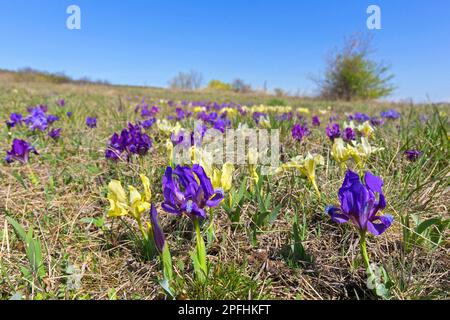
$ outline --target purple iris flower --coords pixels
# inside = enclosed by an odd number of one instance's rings
[[[154,117],[159,111],[159,107],[155,106],[154,106],[149,109],[148,110],[148,105],[144,108],[142,108],[141,113],[141,117],[145,118],[148,117]]]
[[[254,112],[252,117],[256,124],[259,124],[261,116],[262,117],[266,117],[267,115],[267,114],[260,112]]]
[[[381,126],[384,124],[384,119],[376,117],[372,117],[370,121],[371,125],[376,126],[374,127]]]
[[[151,204],[150,217],[151,229],[153,233],[153,238],[156,246],[159,252],[162,252],[164,248],[165,242],[165,237],[163,232],[162,231],[158,222],[158,218],[156,208],[154,204],[153,203]]]
[[[345,128],[342,134],[342,137],[344,141],[348,142],[354,140],[356,140],[356,134],[354,130],[352,128],[348,127],[346,128]]]
[[[395,120],[399,118],[401,116],[399,112],[393,109],[389,109],[389,110],[381,112],[380,114],[382,118],[390,119],[391,120]]]
[[[8,128],[12,128],[16,126],[16,125],[20,125],[22,122],[23,116],[20,114],[16,113],[12,113],[11,115],[10,113],[10,119],[7,121],[6,122]]]
[[[114,133],[110,140],[109,146],[105,152],[105,157],[110,160],[114,161],[118,161],[119,160],[122,153],[125,149],[125,144],[123,140],[124,140],[121,133],[120,137],[117,133]]]
[[[333,141],[335,139],[340,137],[341,135],[340,131],[340,127],[338,123],[330,123],[326,128],[326,133],[329,138]]]
[[[156,121],[156,118],[151,118],[149,119],[148,119],[142,122],[141,124],[144,129],[148,129],[151,128]]]
[[[69,117],[70,118],[71,117],[73,113],[70,111],[69,110],[66,114],[68,118]]]
[[[60,118],[58,116],[54,115],[49,115],[48,114],[47,119],[48,124],[51,124],[59,120]]]
[[[44,113],[46,113],[48,111],[48,107],[45,105],[41,105],[43,104],[36,106],[35,107],[31,106],[27,108],[27,110],[29,113],[33,113],[32,112],[36,110],[34,109],[39,109]]]
[[[97,126],[97,118],[95,117],[87,117],[86,120],[86,124],[89,128],[93,129],[91,128],[96,128]]]
[[[48,136],[55,140],[58,140],[60,138],[61,130],[63,129],[59,128],[55,128],[57,129],[51,129],[53,130],[49,131]]]
[[[206,174],[203,168],[196,163],[192,168],[188,167],[177,166],[174,170],[171,167],[167,167],[162,183],[163,185],[164,202],[161,206],[166,212],[177,215],[185,214],[192,219],[198,218],[205,219],[206,217],[205,207],[215,207],[220,204],[224,197],[223,189],[214,190],[210,179]]]
[[[302,141],[304,137],[310,134],[310,132],[308,128],[307,127],[300,124],[295,124],[292,129],[291,133],[293,138],[298,141]]]
[[[213,128],[222,132],[223,133],[224,133],[226,129],[230,126],[230,120],[225,118],[226,119],[220,118],[213,123]]]
[[[172,133],[170,138],[173,144],[174,145],[176,146],[177,145],[184,141],[185,132],[181,130],[177,133]]]
[[[351,115],[347,118],[350,120],[354,120],[360,123],[366,122],[366,121],[370,120],[370,117],[366,114],[358,112],[357,112],[353,115]]]
[[[418,150],[412,149],[413,150],[408,150],[404,152],[404,153],[406,157],[409,161],[416,161],[422,154],[422,152]]]
[[[181,108],[176,108],[176,116],[177,120],[183,120],[185,117],[186,116],[184,110]]]
[[[17,161],[21,162],[23,164],[27,163],[29,158],[29,153],[31,152],[37,155],[38,155],[38,153],[34,147],[33,147],[27,142],[23,140],[19,139],[14,139],[10,151],[7,151],[7,157],[6,155],[5,160],[7,163],[11,163],[16,160]]]
[[[426,123],[428,121],[429,117],[428,115],[422,113],[421,115],[420,113],[419,119],[421,123]]]
[[[60,107],[64,107],[65,105],[65,100],[63,99],[58,99],[56,102],[56,104]]]
[[[359,230],[363,233],[367,231],[377,236],[383,233],[393,223],[393,216],[385,215],[378,216],[377,213],[385,208],[386,204],[384,196],[382,192],[383,180],[379,177],[374,175],[370,172],[366,172],[364,178],[364,183],[362,183],[358,174],[348,169],[343,184],[339,191],[340,208],[331,206],[326,209],[332,220],[338,223],[344,223],[350,221],[357,226]]]
[[[292,119],[293,117],[293,113],[291,112],[287,112],[289,113],[283,113],[281,116],[277,117],[279,120],[284,121],[288,121]]]
[[[44,110],[47,110],[46,107],[41,105],[41,106],[36,107],[32,108],[28,108],[29,114],[24,120],[26,124],[27,125],[28,125],[30,130],[34,131],[37,129],[41,131],[45,131],[47,129],[48,125],[48,120]]]
[[[312,125],[315,126],[320,126],[320,120],[318,116],[313,116],[312,119]]]
[[[207,121],[212,123],[218,118],[218,114],[216,112],[212,112],[208,115],[207,120]]]
[[[197,116],[198,119],[203,121],[206,122],[208,121],[208,114],[204,111],[202,111],[198,113]]]
[[[109,146],[105,152],[105,158],[115,161],[119,160],[122,153],[127,152],[127,160],[130,160],[131,155],[134,154],[141,156],[145,156],[148,152],[152,146],[152,140],[147,134],[143,133],[140,126],[129,123],[128,125],[128,129],[123,129],[120,135],[114,133],[110,140]]]

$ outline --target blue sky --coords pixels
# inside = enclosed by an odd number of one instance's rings
[[[433,101],[450,101],[450,1],[446,0],[374,0],[370,1],[360,0],[273,1],[265,0],[138,0],[120,1],[94,0],[0,0],[0,68],[15,69],[27,66],[52,72],[63,71],[74,77],[88,76],[94,79],[107,79],[113,83],[164,86],[178,71],[199,70],[206,81],[215,78],[227,81],[240,77],[261,89],[265,80],[271,89],[280,87],[293,92],[314,93],[315,86],[310,77],[319,75],[325,66],[324,61],[330,51],[341,44],[346,36],[359,32],[366,32],[366,9],[370,3],[380,5],[382,14],[382,30],[369,31],[374,34],[374,44],[377,50],[373,57],[391,65],[397,90],[391,99],[412,98],[416,101],[423,101],[428,97]],[[81,9],[81,30],[66,29],[67,7],[76,3]]]

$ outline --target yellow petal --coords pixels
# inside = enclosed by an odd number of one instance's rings
[[[211,176],[211,182],[213,186],[214,189],[220,188],[221,186],[221,173],[218,169],[214,169],[213,172],[213,174]]]
[[[150,181],[148,177],[142,174],[140,176],[144,189],[145,200],[144,198],[144,200],[148,202],[151,202],[152,194],[151,195]]]
[[[220,180],[223,190],[226,191],[230,190],[232,186],[232,178],[234,170],[234,167],[232,163],[226,162],[223,166],[222,170],[221,181]]]
[[[120,181],[114,180],[113,180],[109,183],[108,188],[109,191],[108,198],[125,204],[127,201],[127,199],[125,191],[122,186]]]
[[[141,194],[138,192],[136,188],[132,186],[128,186],[128,187],[130,194],[130,203],[133,208],[142,200]]]

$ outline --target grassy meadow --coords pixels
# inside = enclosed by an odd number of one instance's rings
[[[323,101],[309,98],[277,97],[261,94],[240,94],[224,91],[183,92],[164,89],[87,84],[56,83],[45,79],[17,78],[14,74],[2,72],[0,76],[0,242],[0,299],[301,299],[310,300],[333,299],[449,299],[450,274],[449,237],[449,105],[415,105],[407,103]],[[202,278],[193,262],[192,251],[199,240],[190,217],[172,215],[161,208],[164,201],[162,180],[168,165],[168,141],[177,121],[184,130],[193,130],[199,112],[222,114],[223,102],[227,104],[229,127],[280,129],[280,158],[283,163],[309,153],[322,156],[323,160],[315,169],[316,192],[307,176],[296,170],[280,170],[275,174],[263,177],[258,170],[260,180],[254,181],[247,165],[235,165],[232,172],[232,185],[223,202],[211,209],[199,227],[205,246],[207,264]],[[353,223],[339,224],[331,220],[325,209],[330,205],[339,206],[339,193],[347,168],[361,174],[367,171],[382,178],[386,207],[381,211],[393,217],[392,225],[380,236],[367,235],[367,249],[370,262],[376,265],[378,286],[374,288],[367,284],[367,273],[360,252],[360,234]],[[109,216],[108,186],[112,179],[120,181],[128,195],[128,184],[142,190],[140,174],[146,175],[150,180],[151,201],[156,207],[159,223],[171,256],[172,274],[167,276],[160,253],[148,249],[141,238],[136,220],[129,215],[114,218]],[[357,112],[381,119],[380,112],[394,109],[401,114],[397,119],[384,118],[383,124],[371,126],[368,133],[355,120],[356,144],[366,134],[371,148],[380,148],[359,165],[352,156],[340,164],[332,155],[333,141],[325,134],[330,118],[344,129],[349,116]],[[142,131],[152,139],[151,149],[144,155],[113,161],[104,157],[113,133],[145,119],[134,109],[143,102],[160,109],[153,117],[157,122]],[[13,112],[27,117],[27,107],[46,104],[49,113],[60,118],[44,130],[30,130],[27,124],[21,123],[9,128],[5,123]],[[27,141],[39,154],[30,153],[28,163],[3,161],[15,138]],[[294,125],[302,122],[309,132],[301,140],[294,139],[291,131]],[[177,106],[185,113],[184,118],[168,120],[169,129],[163,131],[158,121],[176,116]],[[411,160],[404,153],[408,150],[420,150],[420,156]],[[54,128],[61,128],[59,139],[52,139],[47,133]],[[96,117],[96,128],[86,126],[86,117]],[[148,208],[141,215],[145,227],[150,220]],[[255,121],[255,111],[264,113],[264,123]],[[245,106],[246,112],[229,111],[238,105]],[[312,116],[318,116],[321,125],[311,125]],[[63,107],[56,103],[64,98]]]

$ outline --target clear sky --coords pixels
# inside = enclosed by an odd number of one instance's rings
[[[15,69],[27,66],[52,72],[63,71],[76,78],[88,76],[94,79],[106,79],[113,83],[164,86],[179,71],[197,70],[203,74],[205,81],[215,78],[229,82],[238,77],[261,89],[265,80],[271,89],[280,87],[293,92],[313,93],[316,85],[309,79],[324,70],[324,61],[330,51],[341,44],[346,36],[359,32],[368,32],[366,25],[368,4],[375,4],[381,7],[382,29],[373,31],[377,51],[373,57],[392,65],[397,90],[391,99],[412,98],[417,101],[426,100],[427,96],[433,101],[450,101],[450,0],[318,0],[312,1],[292,0],[130,0],[126,1],[102,0],[0,0],[0,68]],[[81,9],[81,30],[66,29],[67,6],[77,4]]]

